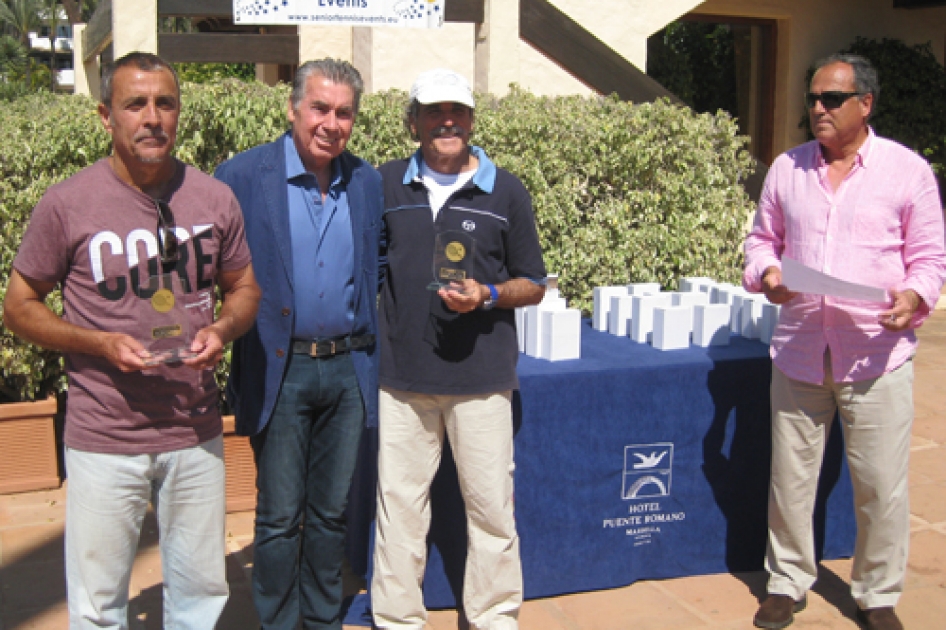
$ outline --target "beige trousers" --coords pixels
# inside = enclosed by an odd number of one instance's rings
[[[429,488],[439,465],[446,432],[455,460],[467,517],[468,545],[463,594],[463,610],[471,628],[479,630],[504,630],[518,628],[517,618],[522,599],[522,581],[518,539],[513,512],[513,433],[510,391],[477,396],[428,395],[381,388],[380,396],[379,459],[376,531],[371,596],[374,625],[380,629],[422,629],[427,619],[421,588],[427,559],[426,538],[430,523]]]
[[[826,352],[824,384],[816,385],[790,379],[774,366],[771,388],[772,420],[772,464],[768,514],[769,534],[765,567],[770,575],[767,592],[801,599],[817,578],[812,517],[825,446],[836,410],[840,411],[847,460],[853,485],[857,534],[851,580],[852,596],[862,609],[896,605],[902,591],[907,561],[909,536],[908,467],[913,411],[913,361],[877,379],[848,383],[835,383],[830,370],[830,358]]]

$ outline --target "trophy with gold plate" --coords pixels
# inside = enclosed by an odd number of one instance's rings
[[[445,287],[450,287],[452,283],[461,283],[465,280],[473,277],[473,273],[475,257],[475,238],[461,231],[447,230],[436,235],[433,259],[433,280],[428,286],[429,290],[436,291]]]
[[[176,362],[197,356],[190,348],[193,341],[185,295],[174,292],[171,273],[151,277],[148,288],[156,288],[147,305],[141,321],[143,334],[139,339],[150,354],[145,360],[146,365],[151,366]]]

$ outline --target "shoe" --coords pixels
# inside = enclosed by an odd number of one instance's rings
[[[893,607],[879,607],[881,608],[863,609],[858,608],[856,614],[856,619],[862,626],[868,630],[904,630],[904,626],[900,621],[895,612]]]
[[[755,626],[769,630],[779,630],[788,626],[794,621],[794,613],[804,610],[808,602],[804,595],[801,600],[796,601],[790,596],[778,594],[769,594],[759,608],[753,620]]]

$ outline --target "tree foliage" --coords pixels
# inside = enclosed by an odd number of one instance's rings
[[[719,23],[677,21],[670,24],[648,40],[647,74],[698,112],[715,112],[721,109],[733,115],[738,111],[735,59],[734,37],[729,24]]]
[[[533,196],[536,219],[549,272],[560,274],[560,288],[571,303],[589,312],[593,286],[652,280],[670,288],[681,276],[704,275],[735,282],[740,274],[742,227],[753,206],[739,183],[750,173],[752,161],[733,121],[725,113],[695,115],[691,109],[660,102],[633,106],[613,98],[539,97],[516,88],[504,99],[478,94],[473,140],[500,166],[519,176]],[[32,209],[47,187],[108,154],[109,140],[95,114],[95,103],[82,96],[39,94],[16,100],[0,111],[0,300],[5,289],[11,264]],[[185,83],[176,155],[208,173],[234,154],[276,138],[287,129],[286,110],[289,88],[229,80],[198,85]],[[416,149],[402,123],[406,94],[395,90],[364,96],[350,149],[374,164],[407,156]],[[15,338],[5,329],[0,329],[0,370],[9,395],[31,399],[62,387],[59,358]],[[61,309],[58,291],[49,296],[51,308]],[[223,379],[227,364],[217,374]]]
[[[255,65],[250,63],[188,63],[173,64],[182,82],[197,83],[209,83],[231,78],[249,82],[256,81]]]
[[[70,24],[74,24],[88,22],[94,13],[98,4],[98,0],[62,0],[62,5],[65,11]]]
[[[42,14],[43,6],[42,0],[0,0],[0,24],[4,25],[25,46],[29,45],[28,32],[37,31],[43,24]]]
[[[11,74],[19,70],[24,70],[28,57],[26,48],[16,39],[9,35],[0,35],[0,81],[5,83],[10,82]]]

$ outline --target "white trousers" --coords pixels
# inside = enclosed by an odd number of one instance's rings
[[[852,596],[862,609],[895,606],[902,592],[909,546],[908,466],[913,415],[913,361],[877,379],[850,383],[835,383],[830,370],[830,358],[826,352],[824,385],[815,385],[793,380],[774,367],[771,388],[772,420],[772,464],[768,514],[769,534],[765,569],[769,572],[768,592],[801,599],[817,578],[812,517],[824,450],[836,410],[840,410],[845,449],[853,486],[857,534],[851,580]]]
[[[513,511],[513,433],[510,391],[478,396],[425,395],[382,388],[380,395],[379,466],[376,531],[371,596],[374,624],[378,629],[422,629],[427,619],[421,589],[427,558],[426,537],[430,524],[429,488],[440,463],[445,431],[455,459],[467,518],[468,544],[462,608],[471,628],[478,630],[502,630],[518,628],[518,613],[522,600],[522,581],[518,538]]]
[[[102,629],[123,630],[128,629],[129,584],[142,524],[150,500],[154,504],[158,518],[163,580],[163,622],[167,630],[213,630],[229,594],[225,568],[225,477],[221,436],[191,448],[150,455],[114,455],[66,449],[67,493],[65,548],[70,630]]]

